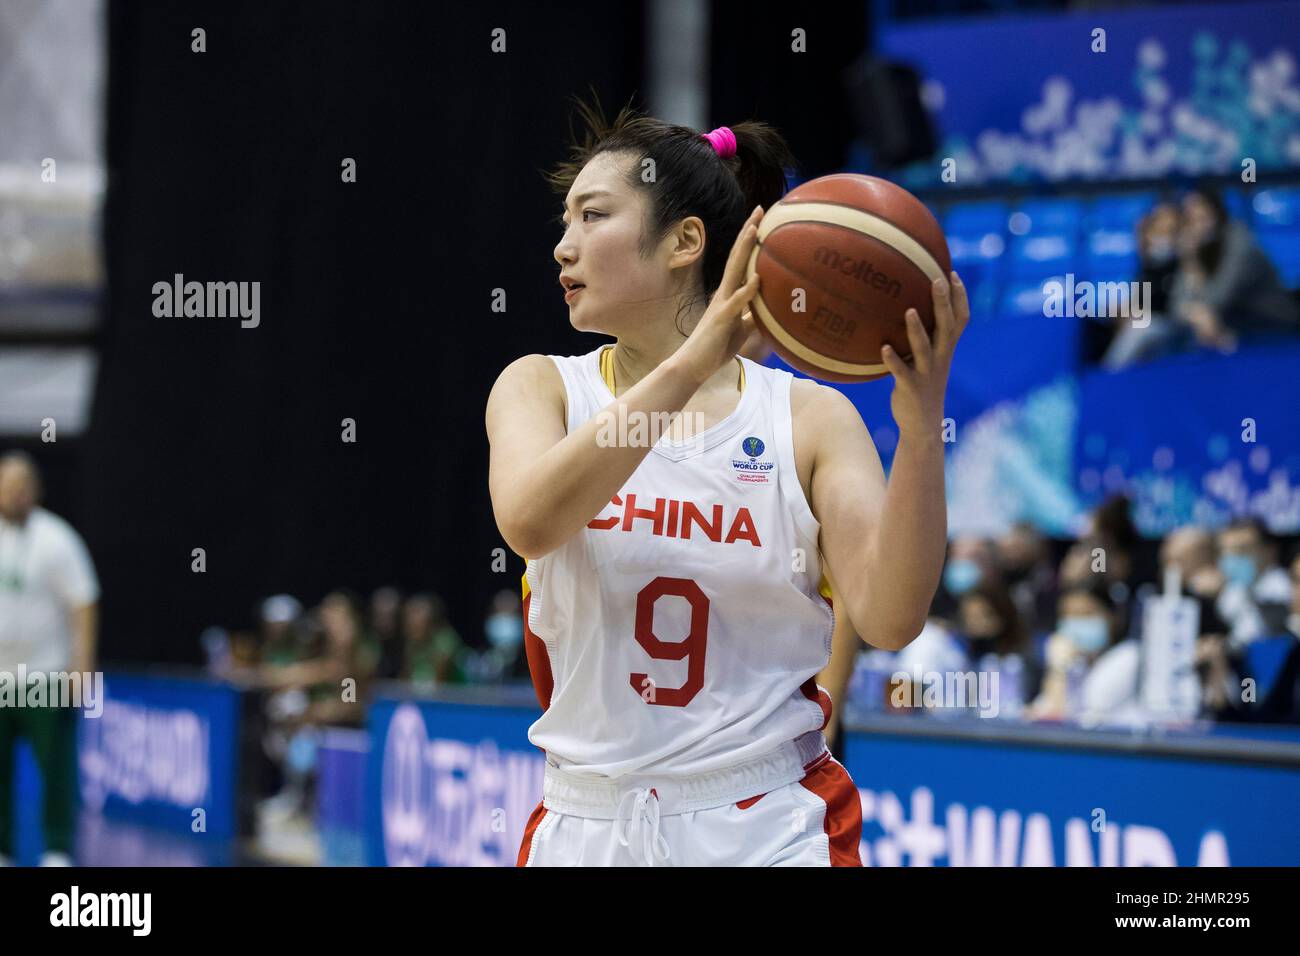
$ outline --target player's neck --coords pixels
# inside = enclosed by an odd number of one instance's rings
[[[667,344],[645,345],[628,343],[621,339],[615,345],[612,355],[612,365],[617,394],[622,395],[674,353],[685,341],[684,337]],[[697,389],[697,395],[740,391],[737,361],[732,361],[725,364]]]

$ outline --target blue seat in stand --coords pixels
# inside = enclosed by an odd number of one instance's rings
[[[1261,231],[1256,235],[1259,243],[1276,268],[1284,284],[1293,289],[1300,289],[1300,229],[1294,230],[1279,230]]]
[[[1077,271],[1081,264],[1081,241],[1083,208],[1080,200],[1073,198],[1027,200],[1009,214],[1008,229],[1010,234],[1008,262],[1011,277],[1018,279],[1044,277],[1060,272]]]
[[[1254,227],[1262,233],[1273,230],[1291,231],[1300,229],[1300,186],[1264,188],[1255,193],[1251,201]]]
[[[1104,273],[1132,277],[1138,270],[1136,233],[1139,220],[1155,205],[1155,195],[1150,193],[1099,196],[1093,200],[1085,215],[1085,248],[1089,273]]]
[[[949,207],[942,221],[954,268],[959,273],[970,294],[973,317],[986,317],[995,311],[1002,272],[1001,268],[1007,245],[1005,230],[1008,211],[1005,202],[975,202],[955,203]]]

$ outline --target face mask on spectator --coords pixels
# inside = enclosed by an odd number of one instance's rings
[[[1219,561],[1219,567],[1229,584],[1244,587],[1248,587],[1253,584],[1257,575],[1257,570],[1254,560],[1247,555],[1235,554],[1222,554]]]
[[[944,572],[944,585],[953,596],[959,596],[974,587],[981,575],[978,565],[968,559],[958,559],[949,562]]]
[[[485,627],[487,636],[493,647],[500,649],[507,649],[516,645],[522,640],[522,618],[512,614],[497,614],[489,617],[486,621]]]
[[[1109,631],[1107,619],[1101,616],[1092,615],[1084,617],[1067,617],[1060,620],[1060,631],[1066,635],[1079,651],[1088,654],[1094,654],[1104,649],[1108,643]]]

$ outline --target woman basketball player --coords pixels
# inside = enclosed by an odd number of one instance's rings
[[[966,293],[955,276],[932,291],[937,319],[933,343],[913,310],[908,317],[911,363],[887,348],[882,359],[895,377],[891,406],[900,434],[889,483],[862,418],[841,392],[739,356],[756,329],[745,309],[759,285],[744,275],[762,210],[782,197],[791,156],[779,133],[757,121],[702,134],[623,109],[611,127],[584,105],[587,135],[550,178],[565,198],[562,236],[554,250],[573,327],[618,340],[578,356],[528,355],[509,364],[493,387],[486,410],[493,510],[503,539],[525,559],[525,648],[543,713],[528,735],[546,754],[543,799],[526,824],[519,865],[859,865],[861,814],[857,788],[823,742],[832,701],[814,682],[830,656],[834,613],[819,585],[825,573],[862,639],[879,648],[901,649],[919,633],[941,573],[946,534],[941,420],[950,356],[968,316]],[[673,415],[661,438],[652,427]]]

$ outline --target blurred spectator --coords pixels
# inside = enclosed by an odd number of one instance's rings
[[[351,592],[340,590],[327,595],[316,612],[326,640],[322,656],[315,662],[320,669],[311,677],[311,704],[304,719],[319,724],[342,724],[359,727],[364,723],[363,707],[375,675],[376,660],[362,642],[362,620],[359,601]]]
[[[444,684],[466,684],[472,654],[447,618],[445,604],[441,598],[434,594],[422,593],[410,597],[402,610],[402,630],[404,649],[401,672],[402,679],[428,688]]]
[[[1163,593],[1166,576],[1172,570],[1177,570],[1181,594],[1197,601],[1199,613],[1199,631],[1201,635],[1225,636],[1229,628],[1216,609],[1216,600],[1222,589],[1225,578],[1218,565],[1216,543],[1213,535],[1204,529],[1193,526],[1185,526],[1169,533],[1161,545],[1159,553],[1159,580],[1140,587],[1140,597],[1143,602]]]
[[[1219,721],[1233,721],[1300,724],[1300,551],[1292,559],[1288,574],[1291,589],[1281,632],[1272,632],[1245,645],[1233,647],[1224,639],[1197,648],[1198,668],[1211,675],[1215,683],[1207,692],[1207,708],[1210,716]],[[1254,693],[1248,697],[1244,689],[1251,684]]]
[[[1116,330],[1101,364],[1108,368],[1121,368],[1147,356],[1148,351],[1159,345],[1162,336],[1170,333],[1173,321],[1169,314],[1169,298],[1178,268],[1178,237],[1180,218],[1178,207],[1172,203],[1160,203],[1139,221],[1137,228],[1137,247],[1139,262],[1139,280],[1149,292],[1145,305],[1149,323],[1138,327],[1128,315],[1115,317]]]
[[[1020,700],[1031,699],[1037,694],[1041,671],[1029,642],[1029,636],[1007,588],[1001,584],[985,584],[966,592],[959,601],[957,618],[960,640],[966,649],[968,666],[980,670],[996,669],[1005,672],[1018,674]],[[1015,658],[1014,666],[1009,666],[1011,658]]]
[[[284,792],[286,751],[293,724],[306,710],[308,699],[301,685],[299,668],[303,661],[304,642],[298,633],[308,625],[301,602],[289,594],[277,594],[263,600],[256,609],[257,643],[256,658],[251,663],[235,667],[230,674],[232,680],[268,690],[261,702],[261,722],[256,730],[261,742],[261,759],[255,772],[258,791],[263,794]]]
[[[1118,494],[1109,497],[1094,509],[1088,518],[1090,527],[1093,532],[1111,540],[1123,553],[1125,558],[1130,558],[1142,538],[1132,518],[1132,502],[1126,495]],[[1126,563],[1122,577],[1127,578],[1129,567]]]
[[[1180,269],[1171,294],[1171,309],[1176,318],[1188,325],[1198,343],[1215,348],[1232,349],[1239,340],[1259,335],[1297,332],[1296,305],[1289,291],[1282,284],[1276,270],[1245,224],[1230,219],[1219,192],[1204,188],[1192,191],[1182,200],[1183,224],[1179,237]]]
[[[66,521],[39,505],[42,482],[35,462],[23,452],[10,452],[0,457],[0,669],[13,674],[25,668],[30,675],[75,672],[89,677],[94,672],[97,648],[99,583],[88,551],[81,537]],[[77,796],[76,743],[79,720],[76,708],[48,699],[45,705],[0,706],[0,865],[7,865],[14,853],[13,809],[14,749],[19,738],[29,743],[43,779],[43,823],[45,848],[40,865],[71,866]]]
[[[1276,564],[1276,550],[1261,522],[1254,518],[1240,518],[1232,522],[1218,534],[1219,566],[1225,580],[1216,605],[1218,612],[1230,627],[1230,643],[1236,648],[1267,634],[1277,634],[1283,631],[1292,595],[1291,583],[1287,572]]]
[[[301,659],[302,648],[297,633],[297,625],[303,613],[302,603],[289,594],[278,594],[267,598],[260,605],[257,616],[260,642],[258,658],[259,663],[277,666],[295,663]]]
[[[375,673],[378,679],[390,680],[400,677],[404,653],[400,619],[402,603],[401,593],[395,588],[387,586],[378,589],[371,595],[369,627],[364,637],[368,655],[377,661]]]
[[[1022,653],[1027,642],[1025,630],[1007,588],[1001,584],[979,585],[964,593],[958,603],[957,619],[959,638],[965,646],[968,662],[975,663],[988,654]]]
[[[489,644],[485,677],[490,681],[514,681],[529,678],[526,656],[523,651],[523,625],[520,592],[511,589],[500,591],[494,596],[489,613],[485,621],[485,631]]]
[[[1180,211],[1173,202],[1163,202],[1158,204],[1139,221],[1137,236],[1140,269],[1138,281],[1150,283],[1151,296],[1148,305],[1153,315],[1167,315],[1170,295],[1178,269],[1178,240],[1181,223]]]
[[[1058,574],[1061,589],[1086,586],[1098,575],[1103,573],[1105,548],[1103,540],[1095,535],[1081,537],[1068,547],[1062,559]]]
[[[998,541],[997,548],[1003,575],[1010,589],[1010,593],[1025,629],[1031,636],[1049,627],[1054,619],[1056,600],[1056,578],[1046,538],[1031,522],[1021,521],[1011,527]]]
[[[347,592],[337,591],[326,596],[312,615],[297,621],[296,633],[319,635],[319,652],[284,663],[264,663],[260,669],[260,683],[269,690],[265,710],[268,721],[263,738],[264,751],[277,765],[282,783],[276,794],[262,804],[262,811],[272,819],[309,815],[320,725],[343,724],[359,727],[364,723],[364,696],[368,690],[369,674],[360,659],[361,620],[358,601]],[[303,638],[297,643],[300,650],[308,646],[310,640]]]
[[[1128,581],[1131,564],[1128,552],[1104,535],[1092,534],[1079,539],[1068,549],[1062,561],[1058,575],[1060,592],[1072,589],[1088,589],[1098,585],[1107,592],[1108,600],[1115,614],[1118,633],[1122,635],[1129,632],[1133,616],[1131,612],[1132,593]]]
[[[1117,640],[1120,634],[1116,605],[1103,580],[1087,585],[1074,585],[1065,589],[1060,597],[1057,632],[1050,637],[1045,648],[1045,668],[1041,692],[1028,711],[1031,718],[1052,720],[1075,719],[1086,725],[1106,721],[1124,722],[1141,718],[1139,692],[1140,642],[1134,639]]]
[[[1202,599],[1213,600],[1222,588],[1225,578],[1218,564],[1217,549],[1213,534],[1197,526],[1184,526],[1169,533],[1161,545],[1160,554],[1160,565],[1162,573],[1171,568],[1176,568],[1187,594]]]
[[[1116,625],[1121,636],[1128,635],[1137,622],[1133,613],[1134,585],[1139,576],[1135,571],[1141,538],[1131,517],[1131,501],[1123,495],[1116,495],[1107,499],[1092,512],[1088,520],[1088,532],[1068,551],[1062,563],[1059,579],[1063,589],[1068,585],[1091,586],[1098,575],[1106,587],[1116,615]]]
[[[987,538],[976,536],[958,536],[951,542],[943,576],[944,589],[954,599],[980,584],[998,581],[1001,577],[993,542]]]
[[[1292,589],[1284,638],[1287,648],[1283,661],[1275,678],[1253,712],[1248,712],[1248,718],[1256,721],[1300,724],[1300,552],[1297,552],[1290,565],[1290,574]]]
[[[1112,368],[1200,346],[1231,353],[1241,341],[1296,333],[1300,326],[1295,300],[1246,225],[1231,219],[1217,190],[1202,187],[1187,194],[1182,201],[1178,243],[1178,269],[1168,295],[1167,317],[1153,316],[1147,328],[1128,327],[1115,341],[1104,362]],[[1159,231],[1149,242],[1149,257],[1156,258],[1151,249],[1163,256],[1166,218],[1162,216]],[[1151,298],[1157,298],[1154,280]]]

